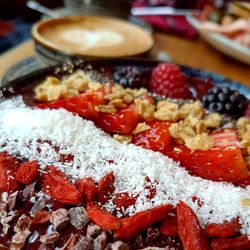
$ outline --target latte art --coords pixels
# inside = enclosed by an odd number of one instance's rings
[[[85,29],[75,28],[76,29],[66,30],[60,34],[63,41],[69,42],[73,44],[74,44],[79,47],[78,48],[83,50],[86,49],[93,47],[108,47],[120,44],[122,43],[124,39],[122,35],[116,32],[101,29],[92,31],[90,30]]]

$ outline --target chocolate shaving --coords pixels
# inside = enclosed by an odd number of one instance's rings
[[[46,205],[46,200],[43,198],[39,198],[36,202],[32,208],[30,212],[31,216],[34,217],[37,212],[42,210]]]
[[[28,199],[32,197],[33,196],[34,196],[35,191],[36,181],[34,182],[29,185],[27,185],[24,189],[22,193],[24,199]]]
[[[72,225],[76,228],[80,230],[84,228],[84,227],[89,221],[89,219],[86,211],[84,207],[74,207],[70,209],[69,209],[68,213],[70,217],[70,221]]]
[[[94,239],[93,248],[95,250],[104,250],[108,242],[108,237],[107,232],[103,231],[99,236],[96,236],[98,237]]]
[[[56,232],[54,232],[47,234],[41,236],[40,239],[41,243],[46,244],[53,244],[57,241],[59,240],[60,236],[60,234],[59,233],[55,231]]]
[[[67,210],[63,208],[61,208],[53,212],[52,213],[52,214],[50,218],[50,222],[53,224],[54,228],[56,231],[60,231],[63,228],[68,224],[70,220],[69,219]]]
[[[16,204],[16,202],[19,191],[17,191],[13,193],[8,197],[8,206],[9,210],[13,210]]]

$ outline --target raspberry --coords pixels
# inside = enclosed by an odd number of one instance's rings
[[[162,63],[157,66],[153,71],[150,82],[149,87],[150,91],[166,97],[175,98],[180,98],[185,99],[192,98],[192,95],[189,89],[189,87],[183,74],[179,68],[178,66],[172,64],[166,63]]]

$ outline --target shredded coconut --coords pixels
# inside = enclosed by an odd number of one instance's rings
[[[99,129],[90,121],[85,120],[62,109],[58,110],[42,110],[29,107],[24,104],[21,97],[3,101],[0,105],[0,151],[7,151],[11,154],[30,160],[36,160],[41,164],[41,171],[47,166],[52,164],[62,170],[74,181],[82,177],[91,176],[97,181],[107,173],[113,171],[115,175],[115,192],[128,192],[132,195],[139,194],[135,205],[119,211],[119,215],[127,214],[131,215],[137,212],[162,204],[171,204],[175,205],[181,200],[187,203],[195,212],[203,225],[210,223],[220,223],[238,217],[242,225],[241,232],[250,235],[250,209],[241,204],[241,199],[249,199],[250,195],[247,189],[236,187],[230,184],[221,182],[215,182],[192,176],[177,163],[162,154],[141,148],[131,144],[121,144]],[[145,179],[147,175],[156,187],[156,195],[150,201],[147,197],[148,191],[145,187]],[[75,158],[70,162],[60,162],[60,154],[70,154]],[[113,211],[115,207],[111,198],[105,205],[109,211]],[[197,200],[193,201],[194,196],[198,197],[204,204],[200,207]],[[55,146],[60,149],[55,151]]]

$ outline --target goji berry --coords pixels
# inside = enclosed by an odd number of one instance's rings
[[[113,202],[116,206],[118,208],[122,208],[122,207],[126,209],[127,208],[132,205],[134,205],[136,201],[136,197],[135,196],[131,196],[129,193],[125,192],[123,192],[115,194],[115,198],[114,198]]]
[[[39,166],[37,162],[35,161],[30,161],[22,163],[18,170],[16,174],[16,179],[22,183],[26,185],[28,185],[32,183],[37,176],[38,174],[38,170]]]
[[[115,189],[114,185],[115,177],[113,172],[111,171],[103,177],[101,179],[98,184],[98,199],[101,203],[105,203],[109,198],[114,191]]]
[[[97,186],[95,184],[94,180],[90,177],[85,177],[87,178],[77,180],[76,182],[76,186],[78,190],[82,193],[83,197],[83,200],[86,202],[92,202],[97,200],[98,192]]]

